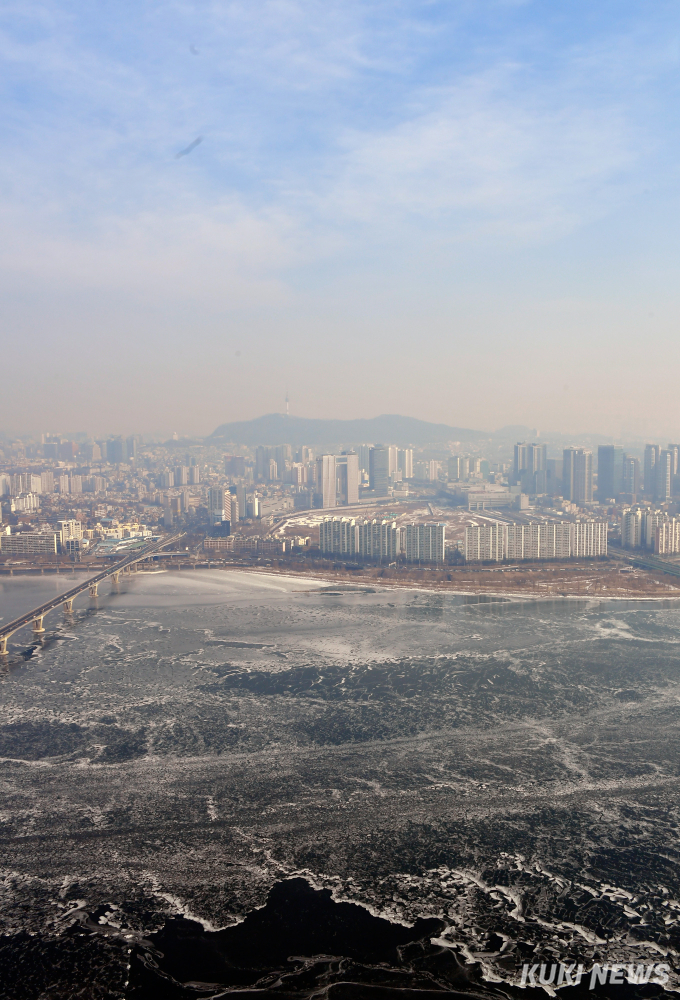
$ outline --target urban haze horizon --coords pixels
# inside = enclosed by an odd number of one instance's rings
[[[464,444],[476,439],[491,438],[513,441],[521,439],[554,442],[560,446],[568,443],[613,444],[642,449],[647,442],[680,439],[680,431],[667,430],[646,434],[631,428],[616,435],[602,432],[597,429],[580,431],[519,424],[504,424],[498,427],[462,427],[463,421],[441,421],[460,433],[449,437],[433,436],[430,443],[454,441]],[[96,427],[81,426],[76,429],[51,425],[28,429],[19,425],[15,427],[0,427],[0,439],[11,440],[37,441],[54,435],[64,439],[104,441],[111,438],[138,435],[150,442],[191,440],[204,441],[212,438],[223,423],[204,432],[192,432],[176,425],[141,427],[126,423],[111,427],[100,425]],[[367,417],[337,417],[327,418],[305,415],[302,419],[321,425],[326,421],[334,425],[344,421],[351,423],[382,418],[432,423],[414,415],[377,413]],[[324,444],[356,444],[371,439],[378,441],[381,436],[369,433],[355,435],[330,435],[322,440]],[[252,437],[252,431],[249,439],[236,437],[222,437],[222,443],[236,445],[285,443],[258,436]],[[273,417],[294,419],[299,415],[269,410],[267,414],[257,415],[250,421],[240,418],[225,423],[257,424],[258,420]],[[407,435],[387,431],[383,437],[397,443],[410,444],[415,442]]]

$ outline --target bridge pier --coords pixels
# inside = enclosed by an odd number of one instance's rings
[[[32,628],[35,636],[39,635],[45,632],[43,625],[43,616],[41,615],[33,619]]]
[[[7,643],[10,636],[0,636],[0,656],[8,656]]]
[[[73,597],[64,602],[63,607],[65,614],[72,614],[73,610]]]
[[[98,582],[95,582],[89,585],[89,594],[90,598],[98,598]]]
[[[120,571],[115,572],[111,574],[111,579],[113,584],[117,584],[119,583]]]

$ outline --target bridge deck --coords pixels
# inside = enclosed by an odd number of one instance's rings
[[[146,559],[183,535],[178,534],[160,540],[113,564],[105,570],[91,577],[40,606],[6,624],[0,626],[0,640],[9,638],[16,631],[36,620],[43,617],[50,611],[61,606],[68,601],[73,599],[91,587],[130,565]]]

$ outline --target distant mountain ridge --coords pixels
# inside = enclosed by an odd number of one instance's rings
[[[414,418],[398,415],[383,415],[373,418],[349,420],[313,419],[277,414],[269,414],[252,420],[227,423],[219,426],[207,440],[220,441],[251,446],[256,445],[277,445],[284,444],[312,446],[335,443],[351,444],[384,442],[389,444],[416,445],[450,441],[476,441],[491,437],[487,432],[432,423]]]

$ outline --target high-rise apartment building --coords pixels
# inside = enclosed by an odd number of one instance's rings
[[[547,446],[534,443],[519,442],[514,445],[513,466],[513,478],[515,484],[520,484],[524,493],[545,493],[547,484],[546,474],[547,470]]]
[[[359,522],[358,527],[358,551],[360,556],[364,558],[371,558],[389,562],[395,561],[400,553],[401,549],[401,535],[395,521],[391,520],[375,520]]]
[[[459,481],[464,482],[469,480],[470,474],[470,461],[469,457],[463,456],[453,456],[448,459],[448,478],[452,481]]]
[[[662,555],[675,554],[680,552],[680,519],[676,518],[669,518],[657,526],[654,541],[654,551],[658,554]]]
[[[118,436],[108,440],[106,444],[106,455],[107,461],[111,464],[119,464],[127,462],[128,458],[126,441],[122,437]]]
[[[575,503],[591,503],[593,498],[593,479],[592,452],[585,449],[572,447],[563,450],[563,495],[565,499]]]
[[[273,456],[277,464],[277,474],[276,478],[283,481],[284,480],[287,466],[292,461],[292,448],[290,444],[285,444],[275,447]]]
[[[674,455],[672,451],[664,449],[659,451],[655,469],[655,480],[654,499],[659,502],[667,502],[671,497],[672,493],[673,467]]]
[[[54,493],[54,475],[52,471],[45,471],[40,474],[41,486],[40,493]]]
[[[319,544],[322,552],[327,553],[339,554],[354,557],[358,554],[359,543],[358,536],[358,528],[354,519],[337,518],[324,518],[320,525],[320,535]]]
[[[57,526],[60,536],[60,540],[63,546],[68,540],[75,539],[82,539],[83,535],[83,530],[81,522],[74,519],[68,520],[61,520],[57,522]]]
[[[652,511],[645,509],[642,515],[642,544],[649,549],[653,549],[654,547],[657,530],[659,527],[670,520],[668,513],[663,511]]]
[[[644,451],[643,480],[644,492],[647,498],[654,498],[656,490],[656,466],[659,456],[660,450],[660,446],[655,444],[647,444]]]
[[[624,510],[621,519],[621,543],[623,548],[629,549],[638,548],[643,545],[643,513],[640,508]]]
[[[321,497],[322,505],[323,509],[335,508],[337,504],[337,482],[336,459],[335,455],[322,455],[317,460],[317,492]]]
[[[70,486],[69,477],[67,474],[63,474],[58,477],[58,484],[60,493],[70,493]]]
[[[607,554],[607,523],[603,521],[588,521],[584,522],[516,523],[470,526],[466,528],[465,541],[465,556],[467,561],[499,561],[506,559],[514,561],[531,560],[548,560],[597,557]]]
[[[464,556],[467,562],[490,561],[501,562],[505,557],[505,525],[499,523],[470,526],[466,527]]]
[[[586,520],[588,521],[579,521],[571,525],[571,553],[573,558],[593,558],[606,555],[608,542],[607,529],[607,522]]]
[[[291,464],[288,470],[288,475],[287,480],[292,485],[300,489],[307,483],[307,467],[301,463],[296,462]]]
[[[342,504],[348,505],[357,504],[359,500],[358,492],[359,474],[358,455],[353,452],[345,452],[335,458],[337,485],[337,493]]]
[[[625,455],[622,447],[610,445],[598,447],[598,499],[600,503],[616,498],[621,492],[626,492],[623,488],[623,476]]]
[[[255,456],[255,477],[257,481],[265,480],[269,474],[270,448],[263,446],[257,446]]]
[[[400,529],[394,520],[378,519],[357,522],[352,518],[326,518],[320,523],[320,543],[321,552],[391,562],[402,556],[412,562],[443,563],[445,546],[445,524],[409,524]]]
[[[174,486],[181,486],[189,484],[189,467],[185,466],[179,466],[174,469]]]
[[[369,456],[369,476],[370,488],[374,491],[377,496],[389,496],[389,448],[379,444],[371,448]]]
[[[243,477],[245,476],[245,459],[243,456],[225,455],[224,458],[224,469],[225,475],[236,478]]]
[[[413,479],[413,449],[404,449],[398,451],[398,462],[397,471],[401,471],[403,479]]]
[[[445,524],[439,523],[413,524],[407,524],[403,530],[404,536],[404,549],[406,560],[410,562],[429,562],[440,563],[444,561],[445,549]]]
[[[370,461],[370,454],[371,446],[367,444],[363,444],[358,446],[356,450],[358,457],[360,470],[369,473]]]
[[[212,525],[218,524],[230,519],[231,512],[229,495],[225,493],[224,489],[220,487],[211,487],[208,491],[208,511],[209,523]]]
[[[638,459],[625,455],[622,470],[622,493],[632,495],[634,498],[640,491],[640,463]]]
[[[191,465],[189,471],[189,484],[194,485],[199,484],[200,480],[200,467],[197,465]]]
[[[236,516],[241,520],[245,519],[247,515],[246,508],[246,490],[244,485],[238,484],[236,488],[237,511],[235,515],[232,507],[232,520],[236,520]]]

